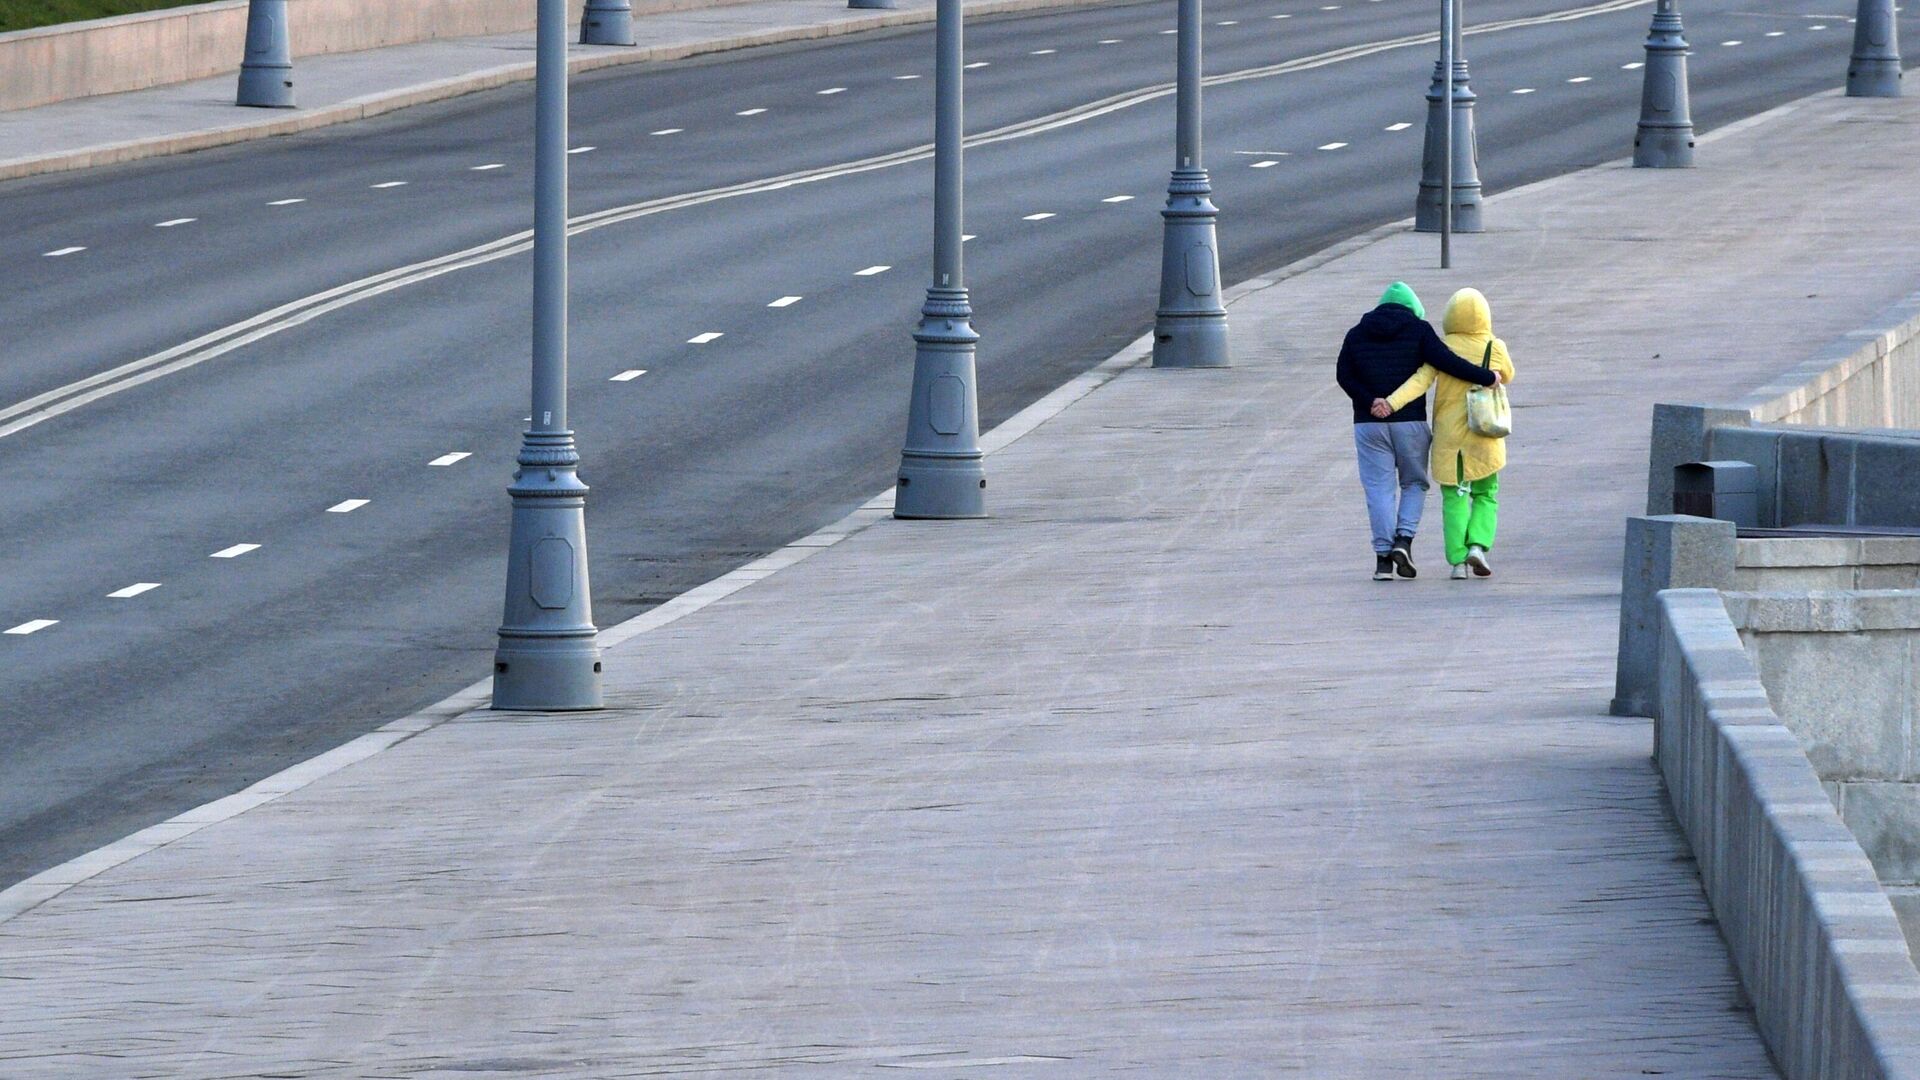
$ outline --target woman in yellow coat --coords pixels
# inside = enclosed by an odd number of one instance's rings
[[[1453,578],[1488,577],[1493,573],[1489,557],[1497,529],[1499,474],[1506,464],[1505,440],[1478,435],[1468,429],[1466,395],[1474,386],[1424,365],[1396,391],[1374,407],[1392,412],[1415,400],[1433,386],[1431,474],[1441,487],[1445,547]],[[1443,340],[1455,354],[1472,363],[1489,364],[1504,384],[1514,378],[1514,368],[1504,342],[1493,335],[1490,308],[1485,296],[1474,288],[1462,288],[1450,298],[1443,316]]]

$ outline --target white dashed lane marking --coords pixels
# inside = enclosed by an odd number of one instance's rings
[[[1519,88],[1512,91],[1513,94],[1518,95],[1522,95],[1531,94],[1536,92],[1536,88]]]
[[[261,545],[253,543],[239,543],[212,553],[209,557],[221,559],[230,559],[239,557],[259,549]]]
[[[83,246],[70,246],[43,253],[43,257],[61,257],[85,251],[87,248]]]
[[[700,333],[687,340],[689,344],[705,344],[716,340],[724,336],[724,332],[718,332],[711,331]]]
[[[369,504],[370,500],[363,498],[359,499],[347,499],[326,509],[330,513],[343,514],[350,513],[364,506]]]
[[[1784,36],[1786,32],[1784,31],[1770,31],[1765,34],[1766,37],[1777,37]]]
[[[1723,47],[1737,46],[1743,44],[1743,41],[1739,39],[1734,39],[1730,40],[1727,40],[1720,43]]]
[[[408,181],[388,181],[369,185],[374,189],[389,189],[407,185]]]
[[[34,619],[5,630],[3,634],[22,636],[29,635],[57,624],[59,620],[47,619]]]
[[[1157,32],[1162,35],[1174,35],[1178,33],[1177,27],[1174,29],[1165,29]]]
[[[907,74],[903,75],[897,75],[892,78],[901,81],[910,80],[920,79],[923,76],[916,74]]]
[[[500,169],[504,167],[504,163],[489,163],[471,167],[470,171],[490,171]]]
[[[1116,195],[1102,199],[1102,203],[1120,203],[1133,200],[1135,197],[1131,195]]]
[[[1565,80],[1570,84],[1579,84],[1591,81],[1591,77],[1585,76],[1572,77]]]
[[[567,151],[568,155],[576,155],[591,152],[597,149],[597,146],[591,145],[586,145],[572,148]]]
[[[1390,132],[1396,132],[1405,130],[1412,126],[1410,122],[1397,122],[1387,126],[1383,130]]]
[[[627,382],[632,381],[646,374],[646,369],[631,369],[619,373],[611,377],[608,381],[621,382]]]
[[[977,238],[975,234],[963,234],[962,239],[963,243],[972,241]]]
[[[289,198],[271,201],[267,205],[276,207],[293,205],[303,203],[307,201],[305,198]]]
[[[971,70],[990,66],[990,62],[984,61],[978,61],[963,65],[966,70]]]
[[[1345,142],[1331,142],[1316,148],[1323,151],[1331,151],[1347,147],[1349,144]]]
[[[1048,48],[1044,49],[1033,50],[1029,55],[1051,55],[1057,53],[1057,49]]]
[[[873,276],[887,271],[891,269],[891,265],[874,265],[855,272],[855,276]]]
[[[1040,212],[1032,214],[1026,215],[1021,220],[1030,221],[1042,221],[1057,216],[1052,212]]]
[[[1219,26],[1233,26],[1238,25],[1239,21],[1237,20],[1226,20],[1215,23]]]
[[[450,452],[434,459],[429,462],[429,466],[441,467],[450,466],[471,456],[471,452]]]
[[[835,95],[846,92],[847,88],[843,87],[831,87],[815,92],[821,96],[828,96]]]
[[[1290,14],[1283,13],[1270,16],[1271,19],[1277,20],[1291,18]]]
[[[1631,62],[1622,65],[1622,70],[1634,70],[1644,67],[1644,62]]]
[[[161,583],[149,582],[140,582],[119,589],[107,594],[107,598],[122,599],[132,598],[161,587]]]
[[[156,223],[154,227],[159,228],[170,228],[197,221],[197,218],[189,217],[182,217],[168,220]]]
[[[1807,27],[1811,31],[1821,31],[1827,29],[1826,24],[1817,24]]]
[[[665,136],[683,132],[685,129],[677,127],[672,127],[652,131],[650,134],[656,136]]]
[[[769,111],[763,107],[756,107],[738,111],[734,115],[744,117],[749,117],[763,114]]]
[[[1276,166],[1281,163],[1276,159],[1269,158],[1251,163],[1250,168],[1257,168],[1262,169]]]
[[[794,295],[787,295],[778,298],[770,302],[767,306],[770,308],[783,308],[791,306],[804,298],[802,296]]]
[[[1097,43],[1101,45],[1107,45],[1123,43],[1123,39],[1100,39]]]

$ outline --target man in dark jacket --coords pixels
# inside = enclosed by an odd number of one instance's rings
[[[1492,386],[1496,375],[1453,354],[1427,322],[1422,304],[1410,286],[1396,281],[1384,293],[1379,304],[1346,334],[1337,363],[1336,381],[1352,401],[1359,474],[1368,506],[1375,557],[1374,581],[1416,577],[1410,548],[1422,516],[1425,497],[1430,485],[1427,461],[1432,438],[1424,396],[1381,421],[1370,413],[1374,402],[1393,393],[1424,364],[1468,382]]]

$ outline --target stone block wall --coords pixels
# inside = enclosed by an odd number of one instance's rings
[[[1881,888],[1866,854],[1834,809],[1796,734],[1780,720],[1719,590],[1677,589],[1660,593],[1659,701],[1654,752],[1677,818],[1697,857],[1702,882],[1754,1007],[1757,1025],[1788,1080],[1920,1080],[1920,981],[1888,893]]]

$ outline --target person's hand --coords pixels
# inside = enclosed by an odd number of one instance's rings
[[[1392,415],[1393,410],[1389,402],[1382,398],[1376,398],[1370,407],[1371,415],[1379,419],[1385,419]]]
[[[1496,370],[1495,375],[1497,381],[1495,385],[1503,385],[1509,382],[1509,377],[1505,372]]]

